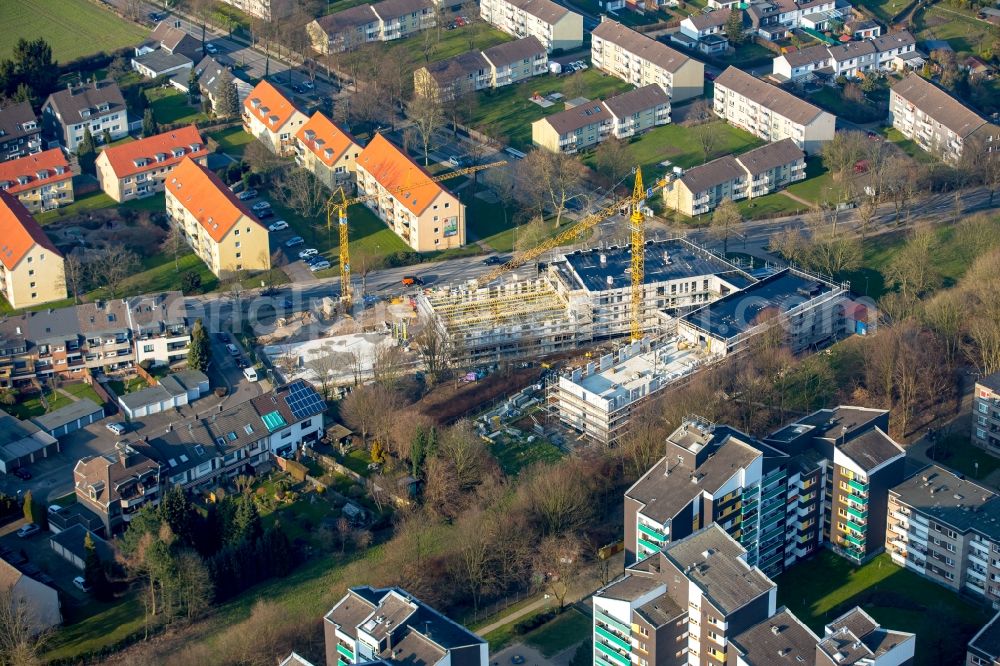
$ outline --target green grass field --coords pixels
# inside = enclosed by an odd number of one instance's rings
[[[973,445],[968,432],[963,431],[959,433],[953,433],[941,439],[929,452],[933,459],[945,466],[955,470],[974,480],[983,479],[1000,467],[1000,459]]]
[[[36,220],[43,225],[68,217],[96,210],[116,207],[135,210],[164,211],[164,196],[161,194],[141,199],[132,200],[123,204],[118,204],[101,190],[76,198],[73,203],[54,210],[35,214]]]
[[[0,3],[0,23],[4,28],[0,33],[0,57],[7,58],[19,38],[33,39],[44,37],[52,48],[54,59],[62,64],[101,50],[108,52],[141,42],[149,33],[145,30],[86,0],[7,0]]]
[[[408,72],[419,68],[428,62],[435,62],[459,55],[470,50],[481,50],[495,45],[513,40],[514,38],[483,22],[477,22],[469,26],[452,30],[429,30],[401,40],[378,44],[376,48],[392,52],[400,62],[393,64]],[[427,45],[425,58],[425,45]]]
[[[820,158],[815,156],[807,158],[806,169],[806,180],[787,186],[787,191],[818,206],[821,202],[841,201],[843,196],[843,188],[824,167]]]
[[[807,210],[806,206],[780,192],[775,192],[764,196],[738,202],[738,206],[745,219],[751,220],[764,219],[789,215],[799,214]]]
[[[569,608],[555,619],[530,633],[525,636],[525,643],[539,650],[545,657],[549,658],[591,637],[593,629],[592,619],[574,608]]]
[[[254,139],[251,135],[244,131],[241,126],[237,126],[215,132],[207,135],[218,142],[224,152],[235,157],[241,157],[246,148]]]
[[[979,56],[980,45],[990,43],[990,25],[951,8],[931,5],[916,15],[915,22],[917,29],[915,36],[919,43],[926,40],[947,40],[960,58],[964,58],[969,55]]]
[[[504,438],[490,445],[490,450],[506,475],[516,475],[520,470],[537,462],[553,462],[563,457],[563,452],[557,447],[545,440],[536,438],[534,442],[515,441]]]
[[[890,127],[884,129],[883,133],[887,140],[891,142],[912,157],[917,160],[924,163],[933,163],[937,161],[935,157],[921,148],[916,142],[903,136],[899,131],[894,128]]]
[[[134,594],[130,594],[126,599],[114,604],[91,603],[82,608],[73,608],[71,613],[64,617],[65,622],[53,636],[47,646],[48,650],[43,656],[46,661],[69,658],[92,651],[116,642],[140,630],[144,623],[144,613],[142,604]]]
[[[822,636],[824,625],[858,604],[886,628],[916,633],[916,666],[931,666],[963,663],[967,642],[992,615],[987,610],[932,582],[893,564],[889,556],[884,553],[862,567],[854,567],[846,560],[827,550],[822,550],[812,559],[796,565],[774,580],[778,586],[778,604],[787,606],[801,620]]]
[[[163,125],[183,123],[192,123],[207,119],[207,116],[203,113],[198,105],[191,105],[187,95],[173,88],[157,88],[147,90],[145,94],[149,102],[158,125]]]

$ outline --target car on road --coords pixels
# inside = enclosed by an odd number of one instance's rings
[[[448,158],[448,163],[452,166],[457,167],[461,167],[465,165],[465,158],[460,156],[452,156]]]
[[[268,230],[272,232],[282,231],[283,230],[288,229],[289,226],[287,222],[283,220],[279,220],[274,222],[268,226]]]
[[[255,198],[258,194],[258,190],[251,188],[240,192],[237,194],[237,198],[242,201],[246,201]]]
[[[321,260],[313,262],[309,264],[310,270],[314,272],[331,268],[331,264],[328,260],[324,259],[319,259]]]
[[[253,367],[247,367],[243,369],[244,378],[251,382],[255,382],[259,380],[259,378],[255,368]]]
[[[238,347],[231,343],[224,346],[229,354],[237,358],[240,354],[240,351]]]
[[[19,467],[14,469],[13,474],[19,478],[23,480],[29,480],[33,477],[30,471],[23,467]]]
[[[124,423],[118,422],[113,422],[106,424],[106,428],[110,431],[117,435],[121,435],[125,433],[126,429]]]
[[[165,18],[166,14],[159,12],[152,12],[148,14],[148,17],[151,21],[156,22],[160,21]]]
[[[17,536],[20,538],[26,538],[35,534],[39,533],[42,529],[36,524],[32,523],[28,523],[20,528],[17,532]]]
[[[525,657],[521,655],[515,655],[511,657],[511,663],[516,665],[520,665],[525,663]]]
[[[205,51],[209,54],[213,55],[219,53],[219,48],[213,44],[209,43],[205,47]]]
[[[225,344],[230,342],[229,334],[223,331],[216,334],[217,339],[222,343]]]
[[[504,261],[501,257],[494,255],[485,258],[483,262],[486,265],[499,265],[504,263]]]
[[[424,285],[423,280],[416,276],[404,276],[402,279],[402,284],[406,286],[417,285]]]
[[[85,578],[82,576],[78,576],[73,579],[73,585],[80,590],[88,594],[91,590],[91,587],[87,584]]]
[[[249,366],[249,362],[240,355],[235,361],[238,368],[242,369]]]
[[[308,81],[304,81],[301,85],[305,90],[312,90],[316,87],[315,86],[313,82],[306,80]]]
[[[307,259],[311,257],[317,256],[320,252],[314,248],[308,248],[299,252],[298,255],[300,259]]]
[[[269,209],[271,208],[271,204],[267,201],[262,200],[255,203],[251,206],[251,211],[258,212]]]

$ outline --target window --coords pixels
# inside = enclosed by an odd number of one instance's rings
[[[292,433],[290,430],[285,432],[281,435],[281,439],[287,439],[291,437]]]
[[[984,402],[979,402],[978,405],[979,411],[983,413],[988,413],[988,405]]]
[[[147,344],[143,346],[143,352],[146,353],[152,353],[154,350],[154,345],[150,344]]]

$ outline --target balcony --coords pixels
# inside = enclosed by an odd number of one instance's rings
[[[847,485],[851,488],[858,491],[860,493],[867,493],[868,489],[867,484],[861,483],[852,479],[847,481]]]
[[[638,526],[638,530],[649,536],[654,540],[661,543],[666,542],[666,536],[658,530],[643,524],[639,522]]]
[[[847,513],[856,518],[860,520],[867,520],[867,509],[862,510],[851,506],[848,506],[846,509]]]
[[[596,634],[627,652],[631,651],[631,643],[606,630],[599,626],[595,626],[595,631]]]
[[[863,497],[852,493],[846,495],[847,500],[853,502],[862,506],[863,507],[867,507],[868,501],[867,497]]]
[[[631,662],[627,652],[624,655],[610,646],[599,641],[594,642],[595,647],[598,651],[611,658],[613,661],[621,666],[630,666]]]

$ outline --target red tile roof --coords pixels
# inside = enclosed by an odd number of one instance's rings
[[[197,220],[216,242],[220,242],[244,215],[262,228],[262,225],[214,173],[186,156],[166,179],[166,188]]]
[[[46,184],[72,179],[72,175],[68,161],[60,149],[55,148],[50,150],[27,156],[11,161],[0,163],[0,188],[4,189],[9,193],[14,194]]]
[[[393,196],[407,207],[413,214],[420,215],[440,194],[448,192],[440,184],[431,181],[431,175],[418,165],[402,151],[380,134],[377,134],[359,156],[357,164],[373,177],[383,187],[390,191]]]
[[[20,201],[9,193],[0,191],[0,261],[9,271],[15,267],[34,245],[40,245],[61,258],[62,255],[44,232],[41,227]]]
[[[297,132],[296,137],[325,164],[332,167],[349,149],[359,153],[361,149],[356,140],[321,113],[317,111]]]
[[[177,165],[186,156],[197,158],[208,155],[208,150],[194,124],[179,129],[112,147],[103,150],[113,171],[118,178],[122,178],[153,169]],[[157,161],[157,154],[165,156],[161,161]],[[197,150],[193,150],[194,145],[198,146]],[[174,151],[180,154],[175,156]]]
[[[262,80],[251,92],[244,102],[244,107],[247,112],[258,119],[271,131],[276,131],[286,123],[298,109],[285,96],[266,80]]]

